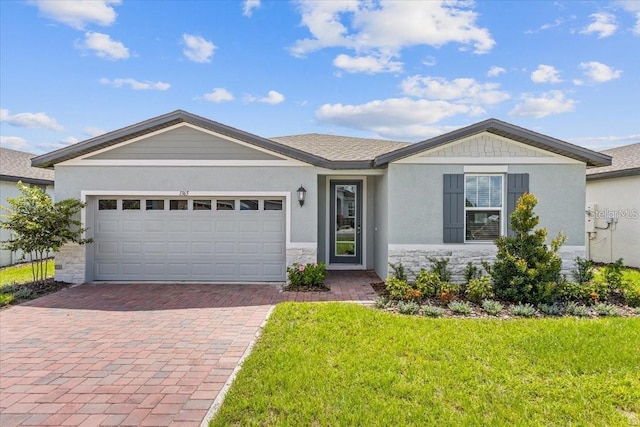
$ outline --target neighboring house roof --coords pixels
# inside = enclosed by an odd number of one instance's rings
[[[602,153],[606,154],[612,157],[612,164],[609,166],[590,168],[586,170],[587,180],[594,180],[627,176],[640,175],[640,142],[628,145],[602,151]]]
[[[493,118],[420,142],[381,156],[375,160],[375,166],[382,165],[394,161],[468,137],[481,132],[487,132],[514,140],[524,144],[542,149],[583,162],[590,166],[605,166],[611,164],[611,157],[555,138],[543,135]]]
[[[54,185],[54,171],[39,168],[31,166],[31,159],[36,156],[35,154],[18,151],[4,148],[0,148],[0,180],[13,182],[22,181],[26,183],[41,185]]]
[[[372,161],[379,156],[412,144],[403,142],[362,138],[358,138],[325,134],[312,133],[308,134],[276,137],[270,139],[277,142],[309,153],[322,158],[333,161]]]
[[[491,119],[424,141],[413,144],[397,142],[314,134],[268,139],[180,110],[173,112],[60,149],[33,159],[32,164],[39,167],[51,167],[56,164],[83,155],[184,122],[299,160],[313,165],[331,169],[366,169],[385,166],[389,163],[420,152],[437,147],[474,134],[486,131],[583,162],[590,166],[603,166],[610,165],[610,157],[563,141],[530,131],[495,119]]]

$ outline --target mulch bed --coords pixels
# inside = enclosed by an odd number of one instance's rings
[[[329,292],[330,288],[326,286],[295,286],[287,285],[282,288],[283,293],[284,292]]]
[[[14,289],[19,288],[31,289],[31,295],[27,298],[16,298],[7,305],[15,305],[26,301],[35,299],[54,292],[67,288],[73,284],[60,281],[48,280],[44,282],[34,282],[17,285],[12,285]]]

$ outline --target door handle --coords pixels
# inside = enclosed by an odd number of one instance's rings
[[[357,227],[357,233],[360,233],[361,231],[361,227],[359,224]]]

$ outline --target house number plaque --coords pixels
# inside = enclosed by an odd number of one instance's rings
[[[189,195],[189,191],[187,190],[180,190],[179,193],[180,196],[187,196]]]

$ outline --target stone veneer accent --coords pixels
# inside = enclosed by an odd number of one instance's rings
[[[85,282],[86,263],[85,250],[85,246],[74,244],[65,244],[55,255],[55,280],[76,284],[80,284]]]
[[[389,245],[388,262],[393,264],[402,263],[410,280],[413,280],[421,268],[429,269],[431,264],[428,258],[444,258],[449,259],[449,267],[452,271],[452,281],[458,283],[464,283],[464,270],[468,263],[471,262],[481,268],[481,261],[493,262],[497,251],[495,245]],[[571,271],[575,266],[575,258],[579,256],[585,258],[585,246],[565,246],[559,252],[563,262],[562,273],[566,275],[567,279],[571,280]]]
[[[317,246],[315,247],[287,247],[286,252],[286,266],[288,267],[294,263],[304,264],[309,263],[313,263],[317,262]]]
[[[434,151],[425,153],[422,157],[549,157],[552,155],[521,146],[487,134],[482,134],[456,144],[450,144],[440,149],[435,149]]]

